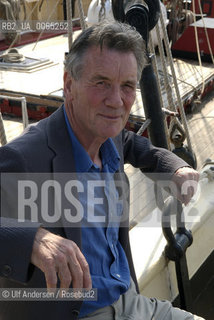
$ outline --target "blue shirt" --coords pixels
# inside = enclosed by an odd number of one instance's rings
[[[97,293],[98,297],[97,301],[89,301],[85,300],[80,311],[79,317],[82,317],[98,309],[111,304],[120,298],[118,297],[127,291],[130,285],[130,273],[127,259],[124,251],[118,239],[119,223],[116,219],[110,218],[122,215],[122,205],[117,201],[118,195],[113,178],[114,173],[118,170],[120,159],[118,152],[111,138],[107,139],[100,149],[102,164],[102,172],[97,165],[93,163],[88,154],[78,140],[73,131],[68,120],[65,110],[64,109],[65,118],[72,145],[72,149],[75,162],[76,171],[80,173],[79,177],[85,183],[89,180],[93,184],[93,180],[95,183],[95,188],[88,188],[88,199],[84,194],[80,194],[79,198],[84,208],[84,218],[82,224],[82,251],[89,265],[92,279],[92,286],[97,289]],[[102,203],[98,203],[94,205],[93,201],[89,201],[91,192],[94,193],[91,198],[102,199]],[[100,187],[96,187],[96,181],[102,181],[104,183]]]

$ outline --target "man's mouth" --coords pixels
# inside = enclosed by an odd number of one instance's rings
[[[108,115],[100,114],[100,116],[108,120],[117,120],[121,118],[121,115]]]

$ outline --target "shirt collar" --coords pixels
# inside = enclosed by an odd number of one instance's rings
[[[73,152],[75,161],[75,165],[77,172],[88,172],[93,168],[97,169],[98,168],[96,164],[94,164],[88,154],[83,147],[75,135],[73,131],[67,116],[65,109],[63,105],[64,114],[67,127],[73,148]],[[100,149],[101,156],[102,160],[103,171],[105,171],[113,173],[117,171],[119,167],[120,156],[112,139],[108,138],[102,145]]]

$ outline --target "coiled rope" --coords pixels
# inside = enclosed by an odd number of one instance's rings
[[[11,49],[8,49],[5,53],[0,56],[0,59],[2,59],[2,62],[7,63],[17,63],[21,62],[25,60],[25,58],[23,54],[19,53],[18,49],[14,48],[9,48]]]

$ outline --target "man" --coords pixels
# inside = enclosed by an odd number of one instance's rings
[[[82,301],[38,302],[3,302],[0,311],[1,319],[14,319],[18,313],[23,320],[36,319],[74,319],[78,318],[97,319],[199,319],[186,312],[173,308],[169,302],[161,302],[154,299],[148,299],[137,294],[137,283],[133,265],[128,237],[128,226],[127,207],[124,200],[116,209],[112,207],[111,197],[119,198],[118,180],[123,190],[124,178],[124,162],[128,162],[145,172],[168,173],[179,188],[185,180],[198,180],[198,173],[187,166],[185,162],[166,150],[154,147],[147,139],[123,130],[135,99],[136,86],[144,64],[144,44],[140,35],[128,25],[116,23],[110,24],[104,22],[86,30],[75,40],[65,62],[64,86],[65,104],[49,118],[41,121],[35,126],[30,127],[26,133],[0,150],[0,166],[2,172],[40,173],[69,174],[74,171],[77,178],[85,180],[81,189],[79,184],[75,185],[83,220],[69,224],[63,216],[60,220],[62,225],[50,229],[38,222],[25,221],[19,228],[14,219],[1,219],[8,224],[1,230],[1,286],[5,288],[10,287],[25,287],[70,288],[97,288],[98,296],[97,301]],[[103,202],[97,204],[97,214],[105,220],[104,225],[88,218],[87,214],[90,209],[90,201],[83,192],[90,175],[100,178],[114,176],[114,183],[109,187],[104,183],[100,189]],[[177,195],[186,205],[194,193],[190,188],[188,194],[183,196],[178,191]],[[121,217],[121,223],[114,219],[117,214]],[[112,222],[110,206],[114,212]],[[100,191],[95,191],[97,200]]]

